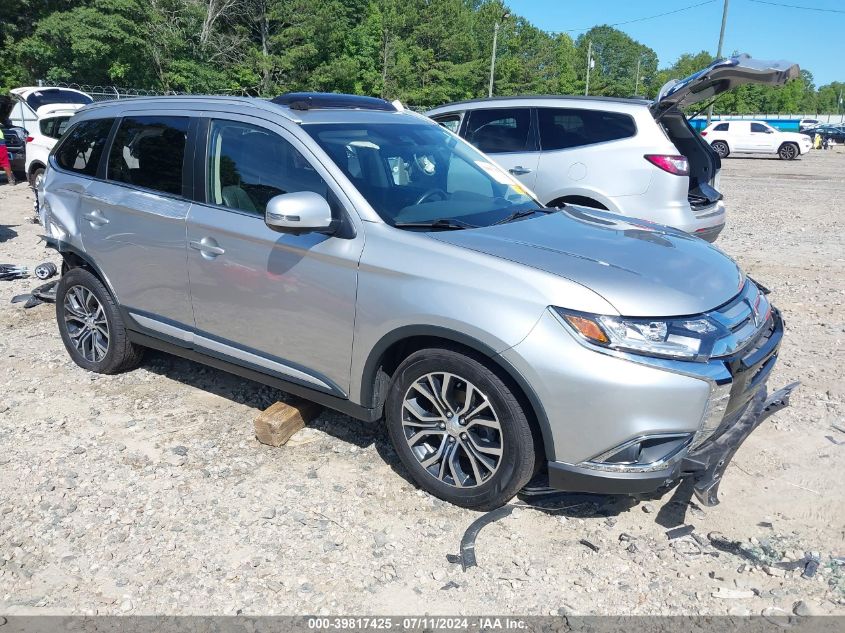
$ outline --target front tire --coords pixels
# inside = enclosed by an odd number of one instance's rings
[[[785,143],[779,148],[778,153],[779,157],[783,160],[794,160],[800,153],[799,147],[794,143]]]
[[[729,156],[730,152],[729,147],[726,142],[720,141],[714,141],[711,146],[714,151],[723,159]]]
[[[56,314],[60,335],[69,354],[75,363],[86,370],[103,374],[113,374],[129,370],[137,366],[142,359],[143,349],[130,342],[117,306],[110,293],[97,277],[84,268],[72,268],[60,278],[56,294]]]
[[[456,505],[476,510],[492,510],[508,502],[533,476],[537,459],[531,428],[523,407],[509,386],[478,357],[450,349],[433,348],[418,351],[410,355],[393,374],[385,406],[385,416],[391,440],[403,464],[418,485],[435,496]]]

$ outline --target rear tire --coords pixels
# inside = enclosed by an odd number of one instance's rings
[[[783,160],[794,160],[800,153],[799,147],[794,143],[785,143],[781,145],[778,151],[779,157]]]
[[[729,147],[726,142],[720,141],[714,141],[711,146],[714,151],[723,159],[729,156],[730,152]]]
[[[38,188],[38,186],[43,178],[45,172],[44,168],[39,167],[33,170],[29,176],[29,182],[32,187],[36,189]]]
[[[61,277],[56,294],[56,314],[60,335],[69,354],[75,363],[86,370],[103,374],[115,374],[137,367],[143,357],[143,348],[130,342],[117,306],[110,293],[97,277],[84,268],[72,268]]]
[[[481,358],[451,349],[433,348],[418,351],[410,355],[393,374],[385,405],[385,416],[391,441],[403,464],[418,485],[436,497],[462,507],[485,511],[501,507],[531,480],[538,459],[530,424],[517,397],[500,377],[485,365]]]

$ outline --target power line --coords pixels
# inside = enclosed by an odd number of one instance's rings
[[[699,3],[674,10],[658,14],[630,20],[606,25],[608,26],[615,27],[649,20],[689,10],[715,2],[717,0],[707,0]],[[549,31],[549,33],[572,33],[588,31],[595,25],[589,27],[577,29],[572,29],[557,31]]]
[[[749,0],[752,2],[773,6],[803,10],[812,11],[845,14],[845,10],[837,9],[823,8],[803,6],[782,3],[765,0]]]

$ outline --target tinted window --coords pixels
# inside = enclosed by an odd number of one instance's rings
[[[714,131],[728,131],[729,129],[729,123],[721,123],[716,126],[715,125]]]
[[[757,123],[751,123],[751,133],[769,133],[769,128],[761,124]]]
[[[111,148],[108,163],[108,179],[126,183],[175,195],[182,195],[182,172],[189,119],[185,117],[151,117],[132,117],[123,119],[118,130]]]
[[[454,133],[457,133],[460,123],[460,116],[456,114],[452,114],[448,115],[444,115],[433,117],[433,120],[445,128]]]
[[[545,150],[556,150],[581,146],[631,137],[636,134],[636,127],[633,120],[629,115],[593,110],[574,109],[540,108],[538,114],[541,148]]]
[[[312,191],[328,198],[327,184],[300,152],[280,136],[265,129],[247,124],[233,121],[212,121],[209,138],[208,155],[207,200],[214,204],[263,215],[268,201],[274,196],[301,191]]]
[[[476,110],[470,112],[466,135],[467,140],[483,152],[493,153],[526,151],[528,146],[530,127],[530,110],[525,108]]]
[[[75,125],[57,150],[55,157],[57,163],[61,168],[95,177],[101,156],[114,120],[110,119],[101,119],[85,121]]]
[[[25,98],[27,103],[34,111],[45,105],[60,104],[77,104],[84,105],[92,103],[93,99],[89,96],[72,90],[54,88],[35,91]]]
[[[70,117],[54,117],[56,118],[42,119],[39,123],[39,127],[42,134],[50,138],[57,139],[62,135],[67,127]]]

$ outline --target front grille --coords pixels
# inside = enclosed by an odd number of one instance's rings
[[[766,297],[762,294],[754,283],[747,281],[739,295],[723,306],[707,314],[722,327],[722,334],[715,342],[712,350],[711,357],[718,358],[732,355],[742,350],[747,346],[755,343],[770,321],[770,305]]]

